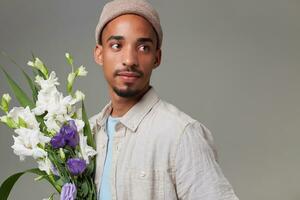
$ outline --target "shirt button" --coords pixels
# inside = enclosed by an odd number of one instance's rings
[[[146,175],[147,174],[143,171],[141,171],[140,176],[142,178],[144,178]]]

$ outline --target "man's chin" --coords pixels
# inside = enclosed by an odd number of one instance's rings
[[[139,95],[141,91],[140,90],[136,90],[128,88],[129,89],[123,89],[113,88],[114,92],[120,97],[127,98],[131,98],[135,97]]]

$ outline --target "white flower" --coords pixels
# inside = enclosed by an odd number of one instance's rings
[[[44,91],[41,90],[38,94],[38,98],[36,102],[36,108],[33,109],[34,113],[38,115],[43,114],[46,110],[48,113],[46,119],[51,117],[51,116],[67,114],[68,110],[69,107],[74,104],[72,100],[73,98],[70,96],[63,97],[63,93],[58,92],[56,88],[51,88],[53,89],[46,91],[48,92]]]
[[[61,98],[62,94],[60,94],[56,88],[57,87],[51,87],[53,88],[49,88],[46,90],[40,90],[38,93],[36,104],[36,108],[33,109],[33,112],[38,115],[40,115],[47,111],[50,103],[54,103],[59,99]]]
[[[86,68],[81,65],[77,70],[77,75],[80,76],[86,76],[88,72],[87,73]]]
[[[18,123],[20,118],[26,122],[27,128],[32,129],[39,129],[39,124],[36,119],[34,113],[31,112],[29,107],[28,106],[24,109],[23,107],[15,107],[9,112],[7,116],[12,118],[14,122]]]
[[[96,155],[98,153],[90,146],[88,146],[87,141],[87,136],[84,136],[83,133],[79,133],[79,140],[80,138],[79,142],[80,150],[81,155],[88,165],[89,163],[89,157],[92,157]]]
[[[76,111],[77,119],[82,119],[82,108],[78,108]]]
[[[80,101],[85,99],[85,94],[82,92],[78,90],[75,92],[75,100],[76,98],[79,102]]]
[[[41,86],[41,90],[38,93],[36,104],[36,107],[32,110],[36,115],[40,115],[47,112],[44,118],[48,131],[53,131],[58,132],[63,123],[71,119],[71,117],[75,112],[75,108],[73,105],[84,98],[84,94],[80,91],[76,91],[74,99],[71,95],[64,97],[62,93],[57,90],[56,85],[60,85],[59,84],[56,77],[55,72],[51,72],[50,77],[46,80],[41,77],[37,76],[35,81]]]
[[[38,166],[38,167],[41,171],[45,171],[48,175],[50,175],[52,168],[51,170],[52,164],[48,157],[44,157],[46,158],[42,158],[37,160]]]
[[[45,125],[46,125],[48,130],[51,131],[59,132],[60,128],[60,126],[59,122],[55,120],[55,119],[51,117],[52,118],[50,118],[46,120],[45,121]]]
[[[78,132],[82,132],[85,124],[84,121],[77,119],[73,119],[75,122],[75,126],[76,124],[77,130]]]
[[[78,90],[75,92],[75,99],[74,97],[70,103],[72,105],[85,99],[85,94],[82,92]]]
[[[42,90],[54,89],[52,88],[55,87],[56,89],[56,85],[59,85],[58,78],[57,79],[56,74],[53,70],[50,74],[49,78],[47,79],[45,79],[40,76],[36,76],[35,78],[35,82],[39,85],[40,85]]]
[[[70,96],[63,97],[63,96],[60,92],[58,95],[51,99],[49,100],[51,100],[48,105],[47,108],[48,114],[44,117],[46,118],[52,116],[59,115],[63,115],[68,113],[68,107],[72,105],[71,104],[72,97]]]
[[[36,130],[25,128],[20,128],[15,130],[15,132],[19,135],[17,136],[13,136],[14,140],[14,145],[12,145],[13,150],[14,148],[14,153],[19,156],[20,156],[20,160],[24,160],[26,156],[31,156],[35,159],[42,158],[46,156],[47,156],[47,152],[42,149],[42,148],[38,147],[38,144],[44,145],[45,143],[50,141],[50,138],[43,135],[38,131],[40,130]]]
[[[42,94],[42,93],[38,95],[38,100],[36,104],[37,106],[34,110],[36,114],[40,114],[46,112],[47,110],[47,115],[44,117],[46,126],[47,126],[48,130],[53,130],[57,131],[59,130],[61,125],[72,117],[70,117],[74,112],[74,108],[71,106],[75,103],[72,102],[73,100],[71,96],[63,97],[62,93],[56,92],[58,93],[53,93],[53,95],[48,96],[48,98]]]

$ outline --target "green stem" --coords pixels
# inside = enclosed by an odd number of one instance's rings
[[[61,187],[59,185],[55,184],[55,180],[52,174],[51,174],[48,176],[50,180],[52,183],[52,184],[59,193],[61,192]]]

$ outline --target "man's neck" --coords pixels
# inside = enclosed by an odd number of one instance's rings
[[[151,87],[150,85],[149,87],[138,95],[134,97],[130,98],[126,98],[118,96],[115,92],[111,91],[109,91],[111,99],[112,105],[112,109],[111,116],[114,117],[121,117],[129,111],[143,96],[144,96],[145,92],[146,94]]]

